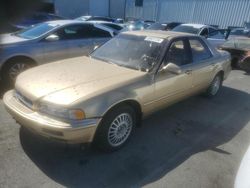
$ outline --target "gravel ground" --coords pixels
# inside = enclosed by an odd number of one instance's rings
[[[84,149],[78,145],[70,145],[55,143],[34,135],[20,127],[8,114],[5,110],[2,102],[0,99],[0,188],[8,187],[12,188],[19,187],[115,187],[157,187],[178,188],[182,187],[193,188],[228,188],[233,187],[236,174],[241,161],[250,143],[250,76],[241,71],[232,71],[230,77],[225,81],[224,86],[218,96],[212,99],[196,96],[156,113],[143,121],[142,127],[138,128],[134,136],[126,146],[119,151],[107,154],[99,152],[93,149]]]

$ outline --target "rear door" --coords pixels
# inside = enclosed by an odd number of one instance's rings
[[[192,87],[194,91],[199,90],[208,86],[211,80],[211,79],[215,65],[215,61],[212,54],[210,50],[206,44],[202,39],[195,37],[190,37],[189,40],[190,48],[192,53],[192,57],[193,67],[192,72],[193,76]]]

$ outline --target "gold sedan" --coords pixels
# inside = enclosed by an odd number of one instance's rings
[[[231,69],[230,64],[230,56],[227,52],[217,51],[204,39],[198,36],[189,35],[180,33],[160,31],[134,31],[124,33],[112,39],[94,51],[90,57],[78,57],[40,66],[26,71],[19,75],[15,85],[15,89],[8,92],[4,95],[4,104],[12,116],[23,126],[40,135],[70,143],[88,143],[93,142],[100,148],[107,151],[112,151],[121,147],[127,142],[135,128],[145,116],[190,96],[204,92],[208,96],[214,96],[218,93],[224,79],[226,79]]]

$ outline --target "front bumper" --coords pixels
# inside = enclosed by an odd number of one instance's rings
[[[17,99],[14,96],[14,92],[15,91],[11,90],[4,95],[3,101],[7,110],[21,126],[25,127],[33,132],[45,137],[50,138],[69,143],[88,143],[93,141],[94,135],[97,127],[101,119],[101,118],[92,119],[88,119],[84,120],[76,125],[71,125],[67,123],[53,119],[47,116],[45,116],[27,107]]]

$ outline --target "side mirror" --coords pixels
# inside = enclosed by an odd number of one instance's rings
[[[50,42],[54,41],[58,41],[59,40],[59,36],[54,34],[52,34],[45,38],[46,41],[50,41]]]
[[[177,74],[181,74],[181,72],[182,72],[180,67],[177,65],[173,63],[168,63],[167,65],[162,68],[162,71],[173,73],[179,75]]]

